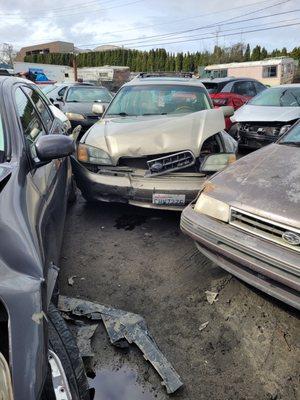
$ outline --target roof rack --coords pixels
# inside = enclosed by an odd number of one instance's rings
[[[143,78],[162,77],[187,78],[191,78],[193,77],[193,73],[191,72],[173,72],[175,73],[169,72],[162,72],[152,73],[142,72],[137,75],[137,78]]]

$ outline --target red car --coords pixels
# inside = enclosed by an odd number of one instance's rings
[[[230,78],[225,78],[205,79],[201,80],[204,85],[208,91],[215,107],[226,106],[232,106],[236,110],[244,104],[250,99],[255,96],[259,93],[267,88],[267,87],[258,81],[254,79],[246,78],[240,78],[228,77]],[[232,124],[230,119],[228,116],[226,119],[226,130],[229,130]]]

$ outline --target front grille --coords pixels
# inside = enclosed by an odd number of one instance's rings
[[[189,150],[177,153],[163,157],[154,159],[147,161],[148,166],[149,170],[146,175],[151,176],[155,176],[179,170],[186,168],[195,164],[196,160],[194,154]]]
[[[275,223],[269,220],[250,213],[233,208],[231,208],[231,214],[229,223],[234,226],[243,230],[251,233],[255,235],[271,241],[276,243],[282,246],[287,247],[295,251],[300,252],[300,244],[291,244],[292,239],[296,239],[299,238],[300,243],[300,230],[281,224]]]

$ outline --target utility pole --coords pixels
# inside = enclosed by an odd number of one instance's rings
[[[79,81],[78,80],[77,65],[76,55],[77,54],[73,53],[73,61],[72,59],[73,63],[74,79],[75,82]]]

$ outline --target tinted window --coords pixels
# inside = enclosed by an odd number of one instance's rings
[[[31,100],[35,106],[39,113],[44,124],[48,131],[50,131],[52,125],[53,119],[51,112],[43,99],[36,90],[24,86],[22,88],[26,94]]]
[[[232,92],[232,87],[233,89],[234,82],[230,82],[228,83],[222,88],[221,92],[225,92],[229,93]]]
[[[207,89],[208,93],[212,94],[220,92],[219,91],[219,87],[217,83],[209,82],[202,82],[206,89]]]
[[[239,82],[235,82],[233,90],[234,93],[241,95],[250,96],[252,97],[256,95],[256,93],[253,82],[249,81],[241,81]]]
[[[26,137],[28,143],[31,145],[44,130],[41,122],[36,111],[35,110],[31,101],[23,92],[20,88],[17,88],[15,95],[18,115],[19,115],[25,137]]]
[[[257,93],[259,93],[266,89],[266,87],[262,84],[258,82],[254,82],[254,85]]]
[[[212,108],[211,104],[205,89],[200,87],[187,86],[181,85],[151,85],[126,86],[121,89],[116,96],[108,109],[106,115],[129,115],[133,116],[152,115],[159,115],[181,113],[190,113]]]
[[[73,86],[75,87],[70,87],[67,94],[66,99],[67,102],[101,102],[108,103],[110,102],[112,98],[108,90],[104,88],[95,87],[91,86],[83,86],[79,87],[77,86]]]
[[[67,86],[64,87],[58,91],[58,96],[63,97],[64,94],[67,88]]]

